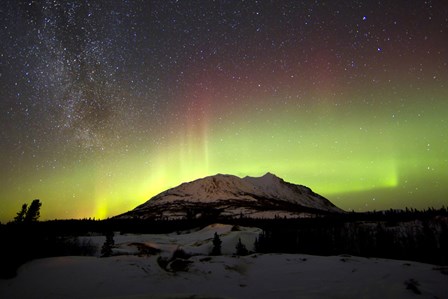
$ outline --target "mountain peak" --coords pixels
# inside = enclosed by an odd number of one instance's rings
[[[315,193],[307,187],[286,182],[272,173],[268,172],[260,177],[251,177],[247,176],[243,178],[237,176],[225,174],[218,174],[182,184],[177,187],[167,190],[157,195],[135,209],[125,214],[144,218],[167,218],[176,219],[190,217],[192,213],[219,215],[225,217],[238,217],[242,214],[251,217],[272,218],[277,215],[282,215],[286,217],[303,217],[299,215],[310,215],[324,213],[338,213],[342,211],[325,198]]]
[[[265,178],[278,178],[276,175],[270,172],[265,173],[262,177]]]
[[[266,172],[264,175],[257,177],[249,176],[245,176],[243,179],[249,178],[254,179],[259,179],[268,178],[272,178],[270,179],[275,178],[280,179],[279,177],[274,174],[270,172]]]
[[[270,172],[268,172],[263,175],[264,176],[256,177],[245,176],[242,180],[258,186],[259,188],[266,189],[272,189],[274,186],[278,186],[278,184],[284,182],[284,180],[274,174]]]

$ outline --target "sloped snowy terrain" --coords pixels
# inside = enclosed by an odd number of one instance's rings
[[[223,255],[230,255],[234,253],[236,245],[239,239],[246,245],[249,250],[253,250],[254,241],[262,231],[260,228],[237,227],[238,230],[232,229],[232,225],[220,224],[213,224],[201,229],[181,233],[159,234],[126,234],[122,235],[116,234],[114,238],[116,244],[113,250],[114,254],[133,254],[138,253],[137,245],[141,245],[160,250],[162,255],[172,255],[176,249],[181,249],[192,255],[208,255],[212,250],[213,245],[212,241],[215,231],[220,237],[222,242],[221,249]],[[97,256],[99,256],[100,248],[105,240],[105,236],[95,236],[93,237],[83,237],[81,241],[85,241],[90,240],[97,248]]]
[[[342,211],[325,198],[315,193],[310,189],[304,186],[288,183],[272,174],[268,173],[261,177],[248,177],[240,178],[236,176],[220,174],[189,182],[163,192],[152,198],[132,211],[119,216],[117,218],[160,218],[171,219],[203,217],[205,215],[236,217],[242,215],[246,217],[261,218],[288,217],[286,218],[308,217],[315,214],[324,213],[338,213]]]
[[[61,257],[36,260],[22,266],[17,277],[10,280],[0,280],[0,298],[448,298],[448,277],[445,269],[432,265],[404,261],[364,258],[348,256],[334,256],[328,257],[286,254],[254,254],[242,257],[232,256],[239,238],[250,250],[252,242],[260,230],[256,228],[241,228],[233,231],[231,226],[216,224],[191,233],[156,235],[116,235],[114,253],[119,255],[105,258],[91,257]],[[162,268],[159,261],[161,256],[171,256],[174,250],[179,247],[192,256],[188,258],[188,269],[184,271],[172,271]],[[215,232],[221,236],[223,256],[207,256],[212,246],[212,239]],[[134,243],[161,249],[160,254],[136,255]],[[104,237],[90,237],[99,247],[104,241]]]

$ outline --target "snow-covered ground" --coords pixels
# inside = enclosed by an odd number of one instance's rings
[[[231,227],[226,225],[214,225],[198,231],[183,234],[155,235],[124,235],[115,237],[116,246],[113,253],[129,255],[119,255],[106,258],[90,257],[60,257],[35,260],[22,266],[16,278],[8,280],[0,280],[0,298],[448,298],[448,275],[442,273],[443,269],[437,266],[413,262],[343,256],[322,257],[318,256],[286,254],[254,254],[242,257],[231,256],[239,237],[249,250],[259,230],[255,228],[243,228],[239,231],[231,231]],[[137,252],[133,244],[143,244],[162,250],[160,255],[170,256],[175,249],[180,247],[186,252],[194,255],[189,260],[188,271],[168,271],[162,268],[158,262],[159,254],[146,256],[130,255]],[[221,236],[223,256],[207,256],[212,247],[212,239],[215,231]],[[104,241],[104,237],[91,237],[99,246]]]
[[[138,244],[142,244],[148,247],[161,250],[161,255],[170,256],[175,250],[179,248],[192,255],[208,255],[212,250],[213,246],[212,241],[215,232],[219,235],[222,242],[221,249],[222,254],[230,255],[236,252],[235,248],[239,238],[246,245],[248,250],[253,250],[254,241],[262,231],[261,229],[248,227],[238,227],[238,230],[232,230],[232,225],[218,224],[213,224],[199,230],[195,230],[166,234],[127,234],[121,235],[116,233],[114,237],[115,242],[115,246],[113,250],[114,254],[134,254],[138,253]],[[81,242],[89,241],[97,247],[97,256],[100,256],[100,249],[105,240],[105,236],[94,236],[92,237],[84,237],[80,238]]]

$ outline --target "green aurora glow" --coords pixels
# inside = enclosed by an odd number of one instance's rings
[[[67,161],[64,169],[53,169],[32,172],[25,176],[18,175],[7,178],[9,184],[3,188],[2,197],[7,198],[41,198],[46,204],[42,217],[49,219],[60,217],[68,218],[87,217],[105,218],[132,209],[157,193],[186,181],[218,173],[227,173],[242,176],[258,176],[270,171],[290,182],[306,185],[344,209],[362,210],[392,208],[440,206],[446,203],[448,172],[447,147],[445,113],[448,109],[447,93],[434,96],[434,88],[428,88],[415,95],[408,95],[415,104],[403,110],[393,105],[377,107],[317,106],[304,111],[300,108],[292,108],[287,104],[283,107],[267,109],[250,115],[242,111],[240,115],[215,123],[211,121],[197,122],[189,128],[179,128],[172,138],[154,151],[140,150],[152,147],[143,142],[135,149],[119,156],[113,148],[96,153],[81,161]],[[10,202],[3,217],[10,220],[19,206],[16,202]],[[437,105],[428,105],[423,101],[425,92],[431,92]]]
[[[98,36],[94,47],[79,54],[71,42],[71,36],[95,38],[93,32],[78,32],[80,25],[64,41],[69,54],[54,49],[54,33],[43,35],[48,28],[65,34],[64,28],[38,22],[39,35],[27,16],[22,18],[23,26],[14,27],[5,19],[10,35],[28,37],[7,43],[0,89],[2,102],[0,165],[0,221],[10,221],[25,202],[38,198],[42,200],[42,219],[95,217],[103,218],[129,211],[158,193],[187,181],[219,173],[247,176],[260,176],[269,171],[289,182],[305,185],[327,198],[342,209],[360,211],[410,207],[418,208],[439,207],[448,203],[448,52],[446,5],[425,10],[406,1],[396,7],[381,7],[365,3],[363,11],[350,6],[340,12],[345,18],[330,15],[335,4],[318,5],[312,9],[327,22],[316,19],[303,23],[302,7],[295,8],[298,2],[284,1],[272,8],[266,0],[261,8],[249,3],[240,4],[245,8],[258,14],[234,16],[234,7],[209,7],[210,19],[203,20],[195,15],[205,9],[187,2],[179,4],[163,1],[153,5],[168,15],[175,14],[173,6],[184,5],[183,28],[193,28],[190,36],[159,14],[138,18],[140,12],[146,9],[136,2],[127,10],[138,25],[128,26],[126,22],[111,23],[109,19],[97,18],[88,26],[114,30],[103,34],[115,42],[115,47],[103,46],[103,38]],[[79,70],[67,63],[66,55],[74,54],[96,63],[93,69],[87,62],[79,67],[94,79],[73,79]],[[237,33],[214,23],[219,9],[243,29]],[[55,64],[72,89],[63,88],[47,68]],[[43,37],[55,59],[36,49],[34,36]],[[287,21],[268,16],[285,7]],[[36,62],[30,66],[20,59],[36,54]],[[7,11],[14,12],[16,1],[8,1]],[[255,27],[258,15],[265,26]],[[37,74],[37,80],[27,79],[28,73]],[[102,7],[101,15],[108,15],[109,7]]]

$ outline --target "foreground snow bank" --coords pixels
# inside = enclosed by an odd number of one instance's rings
[[[160,267],[157,261],[157,256],[142,257],[134,256],[119,256],[107,258],[85,257],[61,257],[36,260],[26,264],[20,268],[18,276],[13,280],[0,280],[0,298],[187,298],[194,295],[198,298],[415,298],[448,298],[448,276],[432,265],[410,262],[342,256],[324,257],[304,255],[278,254],[267,254],[242,257],[220,256],[195,256],[190,258],[189,268],[187,272],[167,272]]]
[[[322,257],[318,256],[283,254],[258,254],[242,257],[231,256],[235,251],[235,247],[239,239],[252,251],[255,238],[262,232],[259,228],[240,227],[236,228],[229,225],[215,224],[198,230],[168,234],[115,235],[114,256],[106,258],[92,257],[61,257],[36,260],[22,266],[16,278],[9,280],[0,280],[0,298],[181,298],[382,298],[448,298],[448,269],[442,269],[431,265],[412,262],[344,256]],[[222,256],[208,256],[212,249],[214,232],[220,235]],[[94,244],[99,250],[105,240],[104,236],[83,237]],[[182,259],[173,260],[172,256],[180,247],[185,253]]]

